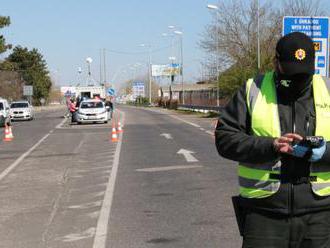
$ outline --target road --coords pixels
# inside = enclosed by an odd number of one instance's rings
[[[0,141],[0,237],[0,247],[31,248],[45,247],[60,248],[72,247],[105,248],[182,247],[192,248],[240,247],[241,243],[231,204],[230,197],[237,193],[236,163],[220,158],[215,149],[213,133],[214,120],[155,108],[140,108],[121,106],[115,117],[122,122],[124,131],[119,137],[119,142],[111,142],[111,122],[107,125],[70,125],[62,116],[64,111],[44,111],[37,114],[33,122],[15,122],[13,126],[14,140],[10,142]]]

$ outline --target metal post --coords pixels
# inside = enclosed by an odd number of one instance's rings
[[[181,71],[180,69],[181,74],[181,78],[182,94],[182,104],[185,104],[185,100],[184,87],[184,83],[183,68],[183,38],[183,34],[181,34],[180,37],[180,49],[181,65]]]
[[[260,29],[259,25],[260,25],[259,21],[260,9],[259,0],[257,0],[257,52],[258,68],[258,72],[260,69]]]
[[[217,44],[216,53],[217,53],[216,58],[217,59],[216,64],[216,70],[217,74],[216,78],[217,82],[217,107],[221,106],[220,105],[219,96],[219,90],[220,92],[219,85],[219,60],[220,52],[219,48],[220,46],[219,42],[220,42],[219,36],[219,32],[220,16],[217,9],[216,15],[217,13],[217,18],[216,35],[216,46]]]
[[[102,49],[100,49],[100,55],[99,53],[100,57],[99,60],[100,58],[100,76],[99,74],[100,78],[99,80],[100,84],[101,84],[103,80],[102,75]]]
[[[152,102],[152,85],[150,84],[152,84],[151,80],[152,82],[151,76],[152,78],[151,72],[152,68],[150,67],[152,66],[151,63],[151,47],[149,44],[149,48],[148,53],[149,53],[148,60],[148,66],[149,82],[149,104],[153,103]]]
[[[103,65],[104,69],[103,67],[104,71],[104,75],[103,77],[104,81],[104,85],[105,84],[107,79],[105,78],[107,78],[106,75],[106,50],[104,47],[103,52]]]

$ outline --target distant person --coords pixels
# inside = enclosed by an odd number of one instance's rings
[[[114,111],[113,106],[113,104],[111,100],[112,99],[108,97],[107,99],[106,97],[105,105],[107,108],[108,113],[109,115],[109,119],[112,119],[113,115],[113,109]]]
[[[82,100],[82,97],[80,96],[78,96],[76,100],[76,107],[79,108],[79,106]]]
[[[74,99],[72,99],[74,98],[70,99],[70,103],[69,108],[71,115],[71,123],[77,122],[76,121],[76,112],[78,108],[76,107],[76,103]]]
[[[64,117],[67,118],[70,116],[70,102],[71,104],[70,98],[68,95],[65,99],[66,106],[66,110],[64,114]]]

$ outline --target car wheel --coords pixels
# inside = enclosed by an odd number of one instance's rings
[[[104,124],[107,124],[108,122],[109,121],[104,121]]]

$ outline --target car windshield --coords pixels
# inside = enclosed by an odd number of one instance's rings
[[[12,103],[11,106],[11,108],[28,108],[28,103]]]
[[[4,104],[0,102],[0,110],[3,110],[4,109],[3,105]]]
[[[104,106],[102,102],[82,102],[80,106],[80,108],[84,109],[97,108],[103,108]]]

